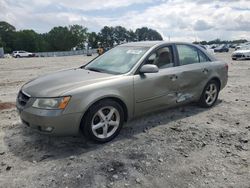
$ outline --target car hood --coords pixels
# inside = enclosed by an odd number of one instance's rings
[[[22,87],[22,91],[23,91],[28,94],[32,97],[54,97],[61,96],[62,94],[78,87],[86,86],[92,84],[100,82],[105,80],[112,79],[116,78],[119,75],[115,75],[97,72],[85,70],[86,69],[77,68],[79,69],[73,69],[61,71],[54,73],[45,75],[37,78],[27,83]]]

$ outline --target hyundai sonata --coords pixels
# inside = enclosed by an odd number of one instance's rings
[[[139,42],[123,44],[112,49],[83,66],[42,76],[27,83],[20,89],[17,99],[17,106],[22,122],[28,126],[44,133],[59,135],[72,135],[82,132],[90,139],[100,142],[107,142],[117,136],[125,122],[134,117],[157,110],[175,106],[192,102],[197,102],[204,107],[210,107],[214,105],[217,99],[220,90],[224,88],[227,82],[228,74],[228,65],[224,62],[220,61],[200,47],[189,43],[179,43],[159,41],[153,41],[151,42]]]

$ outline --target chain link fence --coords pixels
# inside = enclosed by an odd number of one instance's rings
[[[66,56],[82,55],[91,55],[97,53],[97,49],[91,49],[87,50],[80,50],[70,51],[66,51],[50,52],[36,52],[35,55],[39,57],[51,57]]]

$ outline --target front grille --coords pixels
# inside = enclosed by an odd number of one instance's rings
[[[21,106],[25,106],[29,100],[31,98],[29,96],[25,94],[21,91],[20,91],[18,95],[18,102]]]

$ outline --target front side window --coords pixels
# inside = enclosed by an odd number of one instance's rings
[[[108,51],[96,59],[94,60],[86,66],[85,65],[85,69],[91,70],[99,72],[102,72],[114,74],[123,74],[129,72],[134,66],[138,61],[145,53],[149,48],[147,47],[126,46],[125,46],[118,46]]]
[[[149,56],[146,61],[146,64],[152,64],[157,65],[159,69],[165,69],[163,68],[173,67],[174,63],[173,56],[172,48],[170,47],[163,47],[159,49],[158,49]]]

